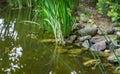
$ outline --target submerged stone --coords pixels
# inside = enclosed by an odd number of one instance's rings
[[[67,44],[71,44],[76,40],[77,36],[78,35],[71,35],[70,37],[65,40],[65,41]]]
[[[88,36],[78,37],[78,39],[81,43],[82,42],[91,38],[91,36],[89,34]]]

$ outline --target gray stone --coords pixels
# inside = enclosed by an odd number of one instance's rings
[[[115,50],[115,54],[113,53],[106,59],[111,63],[117,63],[118,62],[116,58],[115,60],[116,57],[117,56],[120,61],[120,48]],[[115,55],[116,53],[116,56]]]
[[[67,42],[65,43],[72,44],[74,42],[77,37],[76,35],[72,35],[64,41]]]
[[[103,28],[98,29],[98,33],[99,35],[103,35],[104,33],[107,34],[114,34],[114,33],[116,30],[116,28],[110,26],[109,28],[108,26]],[[100,29],[101,29],[101,30],[100,31]]]
[[[120,39],[120,32],[116,32],[117,38]]]
[[[101,41],[105,41],[105,40],[104,36],[93,36],[95,37],[91,38],[90,42],[94,44]]]
[[[117,48],[118,48],[117,45],[117,41],[114,41],[110,43],[108,48],[111,50],[113,50]]]
[[[119,26],[118,23],[114,23],[113,22],[112,27],[118,27]]]
[[[119,48],[120,46],[120,32],[116,32],[117,38],[117,42]]]
[[[95,43],[97,44],[92,45],[90,49],[96,51],[102,51],[106,49],[106,41],[101,41],[99,42]]]
[[[82,46],[88,49],[90,46],[90,44],[88,40],[85,40],[82,44]]]
[[[88,36],[78,37],[78,41],[82,42],[91,38],[91,36],[89,34]]]
[[[107,49],[108,50],[103,51],[106,53],[110,53],[111,51]]]
[[[79,23],[76,23],[74,24],[72,29],[75,30],[76,29],[77,30],[83,28],[84,26]]]
[[[94,27],[86,27],[82,29],[78,30],[78,33],[82,36],[90,35],[93,36],[97,34],[97,30],[98,30],[96,26],[92,26]]]
[[[88,18],[84,17],[81,16],[80,19],[83,23],[87,23],[88,22]]]
[[[119,31],[118,27],[113,27],[114,32],[115,32]]]

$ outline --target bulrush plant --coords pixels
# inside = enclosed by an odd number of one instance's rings
[[[61,44],[64,45],[64,42],[63,37],[67,36],[67,34],[68,36],[70,32],[72,27],[72,18],[71,14],[72,0],[66,1],[68,0],[60,0],[62,1],[54,0],[44,0],[46,1],[41,1],[42,9],[42,11],[44,15],[42,16],[42,20],[43,19],[45,23],[44,25],[48,25],[43,27],[48,29],[46,30],[51,30],[52,28],[52,31],[54,34],[56,41],[57,44]],[[48,28],[49,27],[51,28]]]

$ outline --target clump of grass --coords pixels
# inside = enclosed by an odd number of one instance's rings
[[[66,1],[68,0],[60,0],[62,1],[56,0],[44,0],[46,1],[41,1],[41,4],[38,4],[42,6],[41,7],[40,9],[37,5],[37,10],[40,11],[41,9],[41,14],[40,14],[43,20],[42,26],[49,31],[53,30],[52,31],[55,37],[56,41],[56,43],[60,44],[64,44],[64,42],[63,37],[67,36],[71,32],[72,26],[72,10],[71,12],[72,8],[72,0]]]

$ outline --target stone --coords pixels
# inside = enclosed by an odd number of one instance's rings
[[[94,27],[86,27],[82,29],[78,30],[78,32],[81,36],[85,36],[89,35],[93,36],[96,35],[98,30],[96,26],[92,26]]]
[[[111,51],[107,49],[108,50],[104,50],[105,53],[110,53]]]
[[[91,36],[89,34],[88,36],[78,37],[78,41],[82,42],[91,38]]]
[[[113,27],[107,27],[105,30],[106,34],[114,34],[114,30]]]
[[[104,33],[107,34],[114,34],[116,30],[116,28],[114,27],[110,27],[112,26],[108,27],[108,26],[103,28],[98,29],[98,33],[99,35],[103,35]],[[101,30],[100,31],[100,29],[101,29]]]
[[[71,35],[69,38],[65,39],[65,43],[71,44],[76,40],[77,36],[75,35]]]
[[[116,32],[117,38],[117,42],[119,49],[120,47],[120,32]]]
[[[116,23],[116,22],[112,24],[112,27],[118,27],[119,26],[118,23]]]
[[[88,22],[88,18],[84,17],[80,17],[80,19],[83,23],[87,23]]]
[[[116,32],[117,38],[120,39],[120,32]]]
[[[111,50],[113,50],[117,48],[118,48],[117,45],[117,41],[114,41],[110,43],[108,48]]]
[[[113,52],[107,59],[109,63],[117,63],[118,62],[116,58],[116,57],[117,56],[120,61],[120,48],[115,50],[115,54]],[[115,55],[116,54],[116,56]]]
[[[88,49],[89,47],[90,49],[90,44],[88,40],[85,40],[82,44],[82,46]]]
[[[102,51],[106,49],[106,41],[102,41],[98,42],[92,45],[90,49],[96,51]]]
[[[79,23],[75,23],[72,28],[72,30],[77,30],[83,28],[84,26]]]
[[[104,36],[93,36],[95,37],[91,38],[90,42],[94,44],[101,41],[105,41],[105,40]]]
[[[118,27],[113,27],[113,31],[115,32],[119,31]]]

